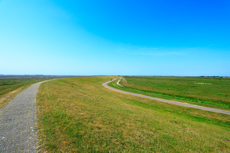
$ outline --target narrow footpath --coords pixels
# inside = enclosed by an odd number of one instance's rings
[[[117,79],[118,78],[114,79],[114,80],[103,83],[102,85],[107,88],[115,91],[123,93],[128,94],[135,96],[146,98],[158,101],[167,103],[174,104],[186,107],[194,108],[203,110],[208,111],[224,114],[230,115],[230,111],[228,111],[212,108],[196,105],[185,103],[169,100],[167,100],[159,98],[152,97],[140,94],[129,92],[113,88],[107,85],[109,83]]]
[[[23,91],[19,94],[12,100],[0,110],[0,153],[5,152],[38,152],[37,147],[38,149],[38,142],[37,133],[34,129],[34,127],[37,123],[36,108],[36,97],[38,90],[39,87],[41,83],[46,82],[44,81],[42,82],[36,83],[32,85]]]

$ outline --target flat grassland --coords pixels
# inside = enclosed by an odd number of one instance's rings
[[[37,98],[38,104],[38,125],[39,133],[41,148],[41,152],[230,152],[230,117],[227,115],[210,112],[168,104],[116,92],[103,87],[101,84],[115,77],[86,77],[84,78],[78,78],[58,79],[41,84]],[[111,84],[115,86],[116,80]]]
[[[32,84],[46,79],[34,78],[20,78],[14,79],[16,78],[11,78],[9,79],[0,79],[0,108],[1,108],[17,94],[19,93],[26,88]]]
[[[230,78],[204,77],[125,77],[121,80],[120,84],[125,87],[122,89],[133,92],[166,99],[174,99],[177,101],[181,101],[204,106],[216,108],[228,110],[230,109]],[[117,89],[121,87],[116,86]]]

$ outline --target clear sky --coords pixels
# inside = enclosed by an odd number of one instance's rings
[[[209,75],[230,76],[230,0],[120,0],[0,0],[0,74],[33,74],[56,75],[160,75],[193,76]]]

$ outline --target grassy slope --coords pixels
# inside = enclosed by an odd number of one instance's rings
[[[230,107],[230,78],[221,78],[219,81],[219,78],[197,78],[191,77],[193,78],[183,77],[125,77],[125,79],[122,79],[121,84],[126,88],[125,90],[148,95],[168,99],[176,99],[181,101],[185,101],[191,103],[210,107],[226,109],[228,110]],[[197,83],[212,83],[210,84],[195,84]]]
[[[29,86],[34,83],[44,80],[45,79],[30,78],[32,79],[24,78],[22,79],[0,79],[0,108],[1,108],[16,95]]]
[[[38,97],[37,96],[39,113],[38,117],[40,130],[39,135],[43,141],[39,142],[43,144],[42,151],[55,152],[61,151],[66,152],[141,152],[147,151],[166,152],[205,152],[210,151],[214,152],[221,151],[230,151],[230,126],[230,119],[228,115],[214,113],[162,103],[129,95],[118,93],[105,88],[100,84],[111,79],[113,77],[89,77],[87,78],[80,78],[60,79],[43,83],[40,87]]]

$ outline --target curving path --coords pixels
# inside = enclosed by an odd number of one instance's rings
[[[0,110],[0,153],[5,152],[38,152],[37,147],[38,149],[38,142],[37,133],[34,129],[34,127],[37,123],[36,110],[36,97],[40,84],[47,81],[41,81],[43,82],[36,83],[32,85],[23,91],[19,94],[12,100]]]
[[[117,78],[110,81],[106,82],[102,84],[105,87],[112,90],[123,93],[132,95],[136,96],[150,99],[162,102],[173,104],[179,105],[181,106],[194,108],[203,110],[208,111],[224,114],[230,115],[230,111],[227,111],[213,108],[205,107],[197,105],[196,105],[185,103],[169,100],[167,100],[159,98],[152,97],[140,94],[129,92],[113,88],[107,85],[109,83],[117,79]]]

